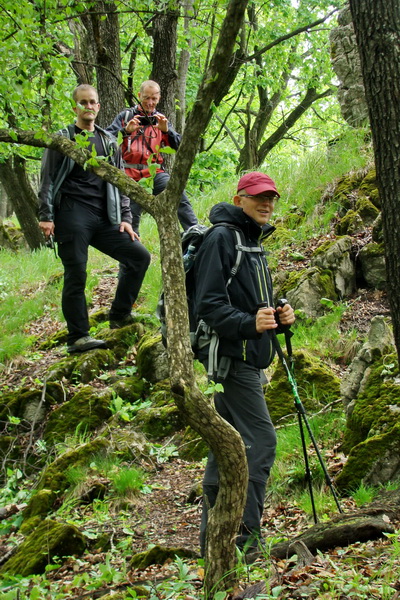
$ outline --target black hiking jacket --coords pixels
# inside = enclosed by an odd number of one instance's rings
[[[240,359],[257,368],[265,368],[272,362],[275,353],[268,330],[260,335],[256,330],[256,319],[257,305],[262,302],[266,302],[268,306],[273,306],[272,283],[265,252],[259,253],[245,252],[241,265],[236,275],[232,277],[230,285],[226,287],[237,255],[235,233],[227,227],[219,226],[209,232],[199,249],[195,264],[196,297],[195,308],[198,318],[204,320],[219,336],[218,356]],[[242,208],[223,202],[214,206],[210,213],[210,220],[213,225],[217,223],[230,223],[240,228],[244,235],[247,247],[262,247],[262,242],[276,229],[268,224],[261,227],[243,212]],[[199,353],[200,360],[207,359],[208,351],[207,347]]]
[[[39,193],[39,220],[53,222],[55,211],[59,206],[61,200],[60,187],[76,164],[74,160],[52,149],[46,149],[43,156],[41,170],[41,181]],[[130,199],[119,192],[118,188],[106,181],[107,201],[107,214],[112,225],[119,225],[122,221],[131,223],[132,219],[130,207]],[[122,169],[120,152],[113,136],[95,124],[95,129],[100,133],[103,144],[104,154],[112,165]],[[75,125],[70,125],[56,133],[73,139],[75,134]]]

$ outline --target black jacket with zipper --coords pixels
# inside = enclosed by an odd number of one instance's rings
[[[61,199],[60,188],[76,164],[74,160],[52,149],[46,149],[43,156],[41,171],[41,183],[39,193],[39,221],[54,222],[54,212],[58,207]],[[107,212],[110,222],[114,225],[119,225],[122,221],[132,223],[129,197],[121,194],[115,186],[106,181],[107,197]],[[100,133],[105,154],[112,165],[122,169],[122,160],[120,151],[113,136],[95,124],[95,129]],[[58,134],[73,139],[75,134],[75,125],[70,125],[66,128],[59,130]]]
[[[257,305],[264,302],[273,307],[272,284],[265,253],[245,252],[240,268],[226,288],[237,253],[234,232],[227,227],[219,226],[211,230],[205,238],[198,252],[195,263],[196,299],[196,312],[199,318],[204,320],[219,336],[219,346],[218,355],[243,360],[254,367],[265,368],[272,362],[275,354],[268,330],[260,335],[256,330],[256,319]],[[213,225],[217,223],[230,223],[242,230],[248,247],[262,246],[263,241],[276,229],[268,224],[261,227],[243,212],[242,208],[223,202],[214,206],[210,213],[210,220]],[[200,360],[207,359],[208,352],[206,347],[199,355]]]

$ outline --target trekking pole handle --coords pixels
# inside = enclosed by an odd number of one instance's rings
[[[287,331],[290,329],[290,325],[283,325],[280,321],[279,316],[279,312],[275,312],[275,319],[279,326],[282,332],[283,331]],[[277,301],[277,308],[279,307],[283,307],[288,303],[287,299],[283,298],[282,298]]]

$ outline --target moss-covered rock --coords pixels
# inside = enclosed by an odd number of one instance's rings
[[[64,397],[64,393],[61,385],[54,382],[47,382],[44,393],[42,389],[36,390],[26,387],[11,393],[4,395],[0,401],[0,421],[8,422],[8,416],[14,416],[32,423],[41,423],[51,407],[63,401]]]
[[[365,370],[363,379],[360,386],[360,391],[351,408],[348,415],[347,426],[342,446],[345,452],[349,452],[353,447],[366,439],[386,432],[400,422],[400,388],[399,371],[395,354],[382,356],[376,353],[376,360]],[[391,366],[389,371],[387,365]]]
[[[372,168],[363,179],[359,186],[359,190],[363,195],[367,196],[372,203],[379,209],[381,208],[381,204],[377,182],[376,177],[376,169]]]
[[[86,547],[84,536],[75,526],[64,524],[51,520],[45,520],[30,534],[20,546],[14,555],[3,565],[0,571],[15,575],[27,576],[44,572],[47,565],[52,562],[53,557],[61,558],[73,555],[82,555]]]
[[[342,471],[337,477],[335,482],[338,489],[344,492],[353,492],[360,484],[377,486],[384,483],[396,481],[400,480],[400,421],[395,426],[383,434],[374,436],[369,438],[355,446],[351,451]]]
[[[294,353],[295,367],[295,375],[300,399],[306,410],[315,410],[320,406],[338,399],[340,395],[340,381],[333,371],[316,356],[306,352]],[[266,388],[265,397],[272,420],[275,423],[284,416],[296,413],[293,392],[282,364],[278,362],[269,384]]]
[[[348,236],[339,236],[339,237],[329,240],[320,245],[313,253],[311,260],[311,265],[316,266],[322,269],[329,269],[333,274],[335,287],[336,291],[341,297],[350,295],[355,290],[355,264],[351,257],[352,239]]]
[[[144,378],[151,383],[155,383],[163,380],[167,378],[169,374],[168,361],[167,353],[162,341],[161,333],[157,332],[144,335],[141,339],[138,345],[137,350],[136,364],[137,364],[139,377]]]
[[[129,377],[121,377],[111,385],[111,387],[119,397],[131,403],[135,402],[144,396],[148,390],[148,383],[144,380],[134,375]]]
[[[21,249],[29,250],[29,247],[24,235],[20,228],[16,227],[12,222],[5,221],[0,223],[0,248],[5,248],[10,250],[16,252]]]
[[[112,351],[104,349],[98,349],[83,353],[77,355],[73,372],[72,377],[75,382],[88,383],[94,379],[106,369],[111,368],[117,364],[117,360]]]
[[[365,229],[365,225],[361,216],[358,211],[354,210],[349,210],[340,220],[335,227],[335,233],[340,236],[345,235],[354,235],[361,232]]]
[[[285,297],[294,309],[304,311],[304,314],[310,317],[320,316],[324,312],[324,308],[321,302],[321,298],[328,298],[332,300],[338,300],[338,295],[335,288],[335,283],[333,273],[330,269],[322,269],[318,267],[312,267],[300,271],[287,277],[276,289],[276,293],[277,297]]]
[[[101,438],[97,438],[89,443],[84,444],[73,450],[64,453],[54,461],[42,472],[37,488],[39,490],[46,489],[54,491],[58,495],[62,494],[69,486],[68,475],[68,469],[72,467],[84,467],[88,465],[94,456],[108,452],[110,445],[108,440]],[[30,504],[28,503],[27,511]]]
[[[144,569],[153,564],[163,564],[168,560],[173,560],[177,557],[182,558],[196,558],[198,555],[192,550],[181,548],[170,548],[157,545],[149,550],[135,554],[132,558],[130,564],[131,568]]]
[[[37,516],[42,517],[46,516],[51,510],[53,505],[56,498],[56,494],[54,490],[46,489],[42,489],[34,493],[31,498],[28,505],[24,511],[23,515],[24,521],[32,518]]]
[[[359,197],[356,203],[356,210],[360,215],[365,225],[370,226],[375,220],[380,213],[379,209],[366,197]]]
[[[381,290],[386,288],[385,250],[383,244],[372,242],[365,245],[361,250],[359,254],[359,259],[363,276],[368,286],[374,288]]]
[[[110,406],[113,395],[110,389],[100,390],[96,389],[89,386],[85,386],[78,391],[72,398],[56,409],[51,414],[47,422],[44,432],[43,437],[45,441],[53,444],[63,440],[68,434],[71,435],[78,427],[81,432],[93,431],[104,424],[112,415]]]
[[[345,211],[349,210],[353,207],[353,203],[352,192],[357,189],[361,182],[364,177],[358,172],[353,172],[346,175],[339,179],[335,187],[333,199],[341,205]]]

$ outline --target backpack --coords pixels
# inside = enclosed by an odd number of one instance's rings
[[[215,363],[218,346],[218,335],[202,320],[198,320],[194,310],[196,289],[195,285],[194,266],[198,250],[207,235],[216,227],[223,226],[231,229],[235,239],[236,258],[226,285],[228,287],[241,266],[245,251],[259,253],[264,251],[260,247],[250,248],[246,247],[244,235],[241,229],[230,223],[221,222],[209,227],[199,224],[192,226],[182,234],[182,252],[185,275],[186,294],[187,300],[191,346],[194,354],[194,358],[198,358],[198,351],[208,345],[210,346],[209,353],[210,357],[209,364],[209,372],[215,371]],[[156,314],[161,324],[162,341],[166,347],[166,326],[164,296],[162,291],[157,305]]]

